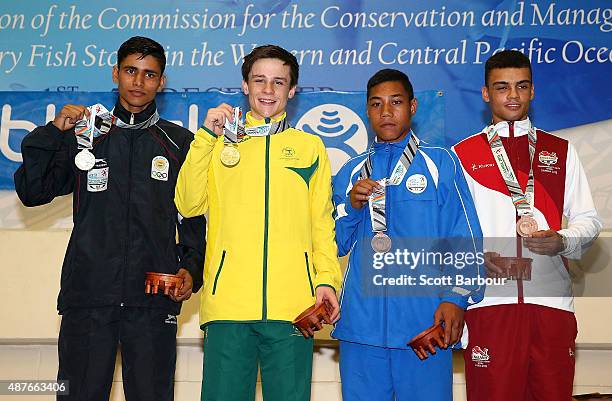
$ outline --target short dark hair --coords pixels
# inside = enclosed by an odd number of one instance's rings
[[[412,100],[414,98],[414,94],[413,87],[407,75],[399,70],[393,69],[382,69],[377,72],[368,80],[367,87],[367,99],[369,99],[371,90],[374,86],[378,85],[385,82],[399,82],[403,85],[409,96],[409,100]]]
[[[273,58],[281,60],[284,64],[290,66],[290,87],[294,87],[298,84],[299,72],[299,65],[295,56],[286,50],[278,46],[269,44],[256,47],[246,56],[244,57],[244,61],[241,69],[243,80],[248,83],[248,76],[255,62],[261,59]]]
[[[532,71],[530,59],[522,53],[516,50],[505,50],[491,56],[485,63],[485,86],[488,86],[489,82],[489,78],[491,71],[495,69],[512,68],[528,68],[531,80],[532,75]]]
[[[163,47],[157,42],[149,38],[140,36],[135,36],[130,38],[121,45],[117,53],[117,66],[120,66],[121,62],[128,56],[134,54],[140,54],[139,60],[149,56],[151,56],[158,60],[161,69],[161,73],[163,74],[166,66],[166,56]]]

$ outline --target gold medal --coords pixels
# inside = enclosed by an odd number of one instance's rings
[[[538,225],[536,221],[533,217],[529,216],[522,216],[518,221],[516,225],[516,230],[519,235],[523,237],[531,237],[534,232],[538,231]]]
[[[220,157],[221,161],[224,165],[228,167],[232,167],[236,165],[240,160],[240,154],[236,146],[232,145],[226,145],[222,151]]]

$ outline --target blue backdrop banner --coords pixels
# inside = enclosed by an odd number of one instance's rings
[[[609,119],[612,114],[611,64],[612,5],[609,0],[531,0],[527,1],[507,0],[322,0],[312,1],[268,0],[204,0],[182,1],[148,0],[88,2],[59,0],[51,2],[37,1],[4,1],[0,14],[0,90],[21,91],[110,91],[113,87],[110,75],[119,45],[132,35],[144,35],[158,40],[168,52],[168,92],[240,91],[239,70],[243,55],[257,44],[275,43],[293,51],[301,65],[300,91],[363,91],[369,77],[380,68],[397,68],[409,74],[416,90],[442,90],[447,106],[445,117],[448,138],[458,140],[478,130],[487,122],[488,114],[480,95],[485,60],[500,49],[515,48],[526,54],[532,60],[536,93],[532,115],[537,126],[547,130],[556,130]]]

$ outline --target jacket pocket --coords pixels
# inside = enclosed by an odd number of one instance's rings
[[[306,269],[310,287],[311,295],[312,296],[314,296],[315,295],[314,288],[311,276],[309,265],[308,253],[306,252],[304,252],[305,257],[305,261]]]
[[[223,251],[220,263],[216,273],[213,285],[212,294],[213,295],[215,295],[219,278],[222,270],[226,253],[226,252],[224,249]]]

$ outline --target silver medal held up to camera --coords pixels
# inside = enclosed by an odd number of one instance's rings
[[[159,121],[159,114],[157,110],[146,120],[135,124],[129,124],[116,117],[113,113],[114,109],[110,111],[105,108],[102,104],[98,103],[88,107],[89,114],[89,118],[84,118],[78,121],[75,126],[75,133],[77,140],[77,146],[79,151],[75,157],[75,164],[81,171],[90,171],[95,165],[96,159],[92,151],[95,138],[109,133],[114,124],[121,128],[132,129],[144,129],[154,125]]]
[[[419,140],[415,135],[411,133],[409,140],[393,170],[390,177],[381,179],[377,181],[378,185],[368,199],[368,203],[372,228],[374,235],[371,241],[372,249],[377,253],[386,253],[390,251],[392,246],[392,239],[387,233],[386,197],[387,193],[387,187],[397,185],[401,183],[411,164],[415,156],[418,149]],[[373,170],[372,162],[369,155],[360,171],[359,180],[370,178]]]
[[[84,118],[78,121],[75,126],[75,133],[77,140],[77,146],[79,151],[75,157],[75,164],[77,168],[83,171],[89,171],[94,167],[96,159],[91,150],[93,147],[93,140],[95,136],[95,128],[96,116],[103,106],[98,104],[87,108],[89,111],[89,118]]]
[[[378,253],[386,253],[391,249],[392,241],[390,237],[385,233],[386,229],[386,184],[386,179],[378,180],[379,187],[375,188],[372,194],[370,195],[368,203],[369,204],[372,227],[375,234],[371,241],[371,244],[374,251]]]

